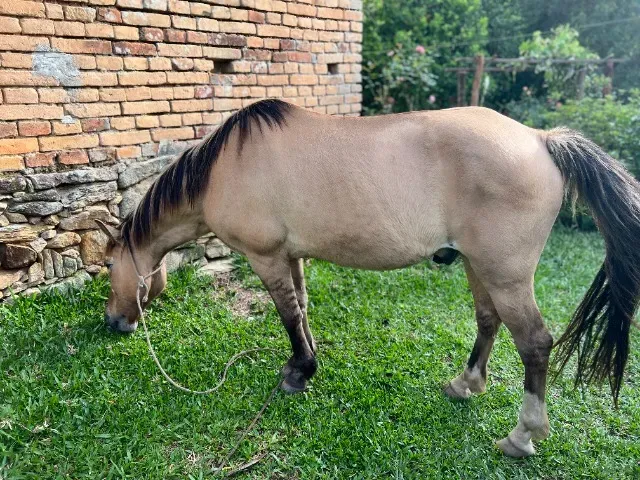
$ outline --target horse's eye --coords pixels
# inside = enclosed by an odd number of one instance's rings
[[[110,270],[111,269],[113,265],[113,261],[110,259],[106,260],[105,263],[106,267]]]

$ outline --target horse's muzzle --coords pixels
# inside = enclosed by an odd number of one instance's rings
[[[112,317],[106,312],[104,316],[105,324],[112,330],[124,333],[131,333],[137,329],[138,321],[129,322],[125,316],[121,315],[116,317]]]

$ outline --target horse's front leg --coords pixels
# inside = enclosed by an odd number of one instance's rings
[[[317,368],[317,363],[312,349],[305,333],[303,312],[300,306],[292,274],[290,259],[279,256],[249,256],[250,263],[255,272],[260,278],[273,299],[284,326],[290,338],[293,354],[283,369],[284,380],[282,386],[285,391],[293,393],[305,390],[307,381],[314,375]]]

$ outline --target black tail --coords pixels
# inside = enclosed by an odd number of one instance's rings
[[[622,165],[589,140],[577,132],[562,128],[558,128],[545,133],[547,148],[564,177],[565,185],[574,202],[578,199],[588,206],[605,241],[606,255],[604,263],[573,317],[566,331],[556,344],[559,348],[555,359],[561,370],[565,367],[571,356],[577,351],[577,364],[576,383],[609,380],[614,400],[617,404],[629,351],[630,329],[640,301],[640,183],[627,172]]]

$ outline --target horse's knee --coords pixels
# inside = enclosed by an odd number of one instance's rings
[[[497,312],[495,310],[482,308],[476,310],[476,318],[478,330],[478,334],[486,338],[493,338],[497,333],[499,325],[499,320]]]

